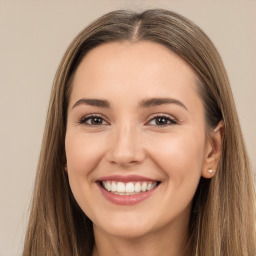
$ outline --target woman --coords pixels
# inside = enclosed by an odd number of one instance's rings
[[[244,144],[234,103],[226,72],[220,57],[210,39],[194,24],[178,14],[166,10],[154,9],[139,14],[127,11],[117,11],[104,15],[82,31],[69,46],[58,69],[53,86],[36,181],[33,201],[23,255],[140,255],[218,255],[255,255],[255,203],[252,171]]]

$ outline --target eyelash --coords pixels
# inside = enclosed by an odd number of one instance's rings
[[[90,115],[82,117],[79,121],[79,124],[84,124],[88,126],[94,126],[93,124],[87,124],[86,122],[91,119],[92,120],[93,118],[97,118],[102,120],[106,122],[102,116],[101,115],[97,115],[93,114],[94,115]],[[99,126],[100,125],[95,125],[95,126]],[[104,124],[99,124],[102,125]]]
[[[104,119],[101,115],[92,114],[90,115],[85,116],[79,120],[79,124],[83,124],[89,126],[100,126],[104,125],[108,124],[107,123]],[[157,114],[151,118],[147,123],[147,124],[158,118],[160,118],[164,119],[168,122],[167,124],[159,125],[156,124],[154,125],[151,124],[151,126],[158,126],[165,127],[171,125],[175,125],[179,123],[173,118],[168,115],[164,114]],[[101,120],[101,121],[106,123],[106,124],[87,124],[86,122],[89,120],[93,121],[92,120],[93,118],[97,118]]]
[[[164,127],[166,126],[179,124],[178,123],[174,118],[169,116],[170,115],[162,114],[157,114],[151,118],[148,123],[152,121],[152,120],[156,120],[157,118],[161,118],[166,120],[169,123],[162,125],[153,125],[156,126],[160,126]]]

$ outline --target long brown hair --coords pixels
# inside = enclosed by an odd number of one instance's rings
[[[155,42],[165,46],[182,58],[192,67],[198,78],[197,89],[204,105],[206,127],[213,128],[223,119],[225,129],[223,141],[222,155],[215,176],[211,180],[201,179],[196,193],[194,197],[189,229],[190,239],[190,255],[205,256],[219,256],[228,255],[237,256],[246,255],[250,256],[256,254],[255,235],[255,195],[252,169],[250,165],[243,139],[229,82],[223,63],[214,45],[201,29],[193,23],[180,15],[170,11],[159,9],[154,9],[138,13],[122,10],[109,13],[103,16],[84,29],[73,41],[68,48],[58,68],[52,90],[35,185],[31,213],[24,248],[23,256],[32,255],[39,256],[44,255],[71,256],[91,255],[94,242],[92,223],[82,211],[75,201],[70,189],[67,176],[64,167],[66,162],[64,141],[65,137],[68,104],[72,78],[77,67],[82,59],[90,49],[107,42],[126,40],[132,42],[144,40]]]

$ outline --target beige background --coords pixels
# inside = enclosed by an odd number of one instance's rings
[[[198,1],[194,0],[144,1],[120,1],[42,1],[7,0],[0,2],[0,140],[0,256],[21,255],[22,242],[24,237],[30,199],[40,147],[52,80],[59,62],[66,48],[75,35],[90,22],[105,12],[119,8],[127,8],[139,10],[155,7],[161,7],[176,11],[193,20],[209,35],[221,53],[229,75],[246,142],[254,168],[256,168],[256,105],[255,101],[256,95],[256,0],[210,1],[204,0]]]

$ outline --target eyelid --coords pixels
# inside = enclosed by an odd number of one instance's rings
[[[168,114],[161,113],[157,113],[152,116],[150,116],[149,120],[145,123],[147,124],[154,119],[158,117],[162,117],[167,119],[171,121],[171,124],[161,125],[150,125],[153,126],[163,126],[161,127],[172,125],[178,124],[178,120],[172,116]]]
[[[78,123],[81,124],[83,124],[89,126],[98,126],[109,125],[109,123],[106,119],[102,114],[101,114],[92,113],[88,114],[79,119]],[[92,118],[94,118],[95,117],[100,118],[104,121],[102,122],[106,122],[106,124],[102,124],[98,125],[87,124],[86,121]]]
[[[79,119],[78,123],[81,124],[83,124],[89,126],[97,126],[110,125],[109,121],[107,121],[107,119],[104,115],[95,113],[92,113],[88,114]],[[172,125],[178,124],[178,120],[172,116],[168,114],[161,113],[157,113],[152,115],[151,115],[146,123],[146,125],[150,123],[149,122],[158,117],[162,117],[167,119],[171,121],[171,123],[170,124],[162,125],[150,125],[153,126],[163,126],[161,127]],[[105,121],[106,123],[107,124],[94,125],[90,124],[86,124],[86,121],[93,117],[97,117],[102,119],[104,123]]]

